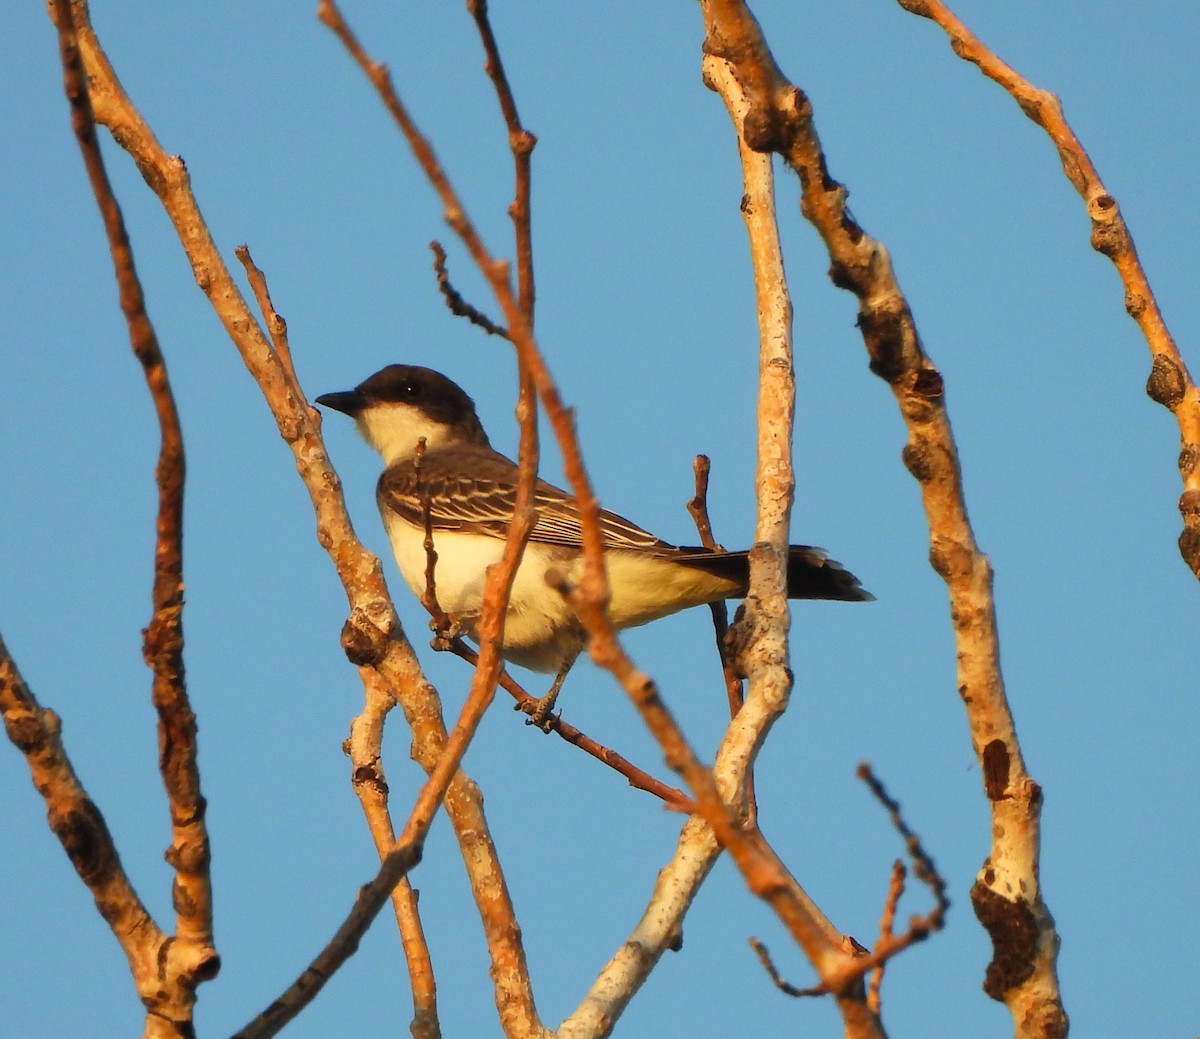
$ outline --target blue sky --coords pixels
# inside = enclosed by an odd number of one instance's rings
[[[1150,362],[1109,263],[1089,248],[1087,218],[1047,139],[1000,90],[951,54],[937,28],[889,3],[779,3],[755,5],[781,67],[811,96],[832,174],[849,187],[855,217],[889,247],[927,349],[944,374],[976,536],[994,564],[1004,668],[1028,766],[1045,790],[1043,888],[1064,939],[1059,970],[1076,1035],[1195,1035],[1196,942],[1197,583],[1179,559],[1175,421],[1143,393]],[[744,546],[753,532],[754,310],[728,116],[699,79],[701,16],[693,3],[589,5],[494,3],[494,21],[526,124],[534,131],[539,338],[578,424],[601,500],[672,541],[690,539],[691,457],[713,457],[712,516],[720,540]],[[945,931],[893,963],[883,993],[891,1035],[1007,1035],[1008,1014],[979,991],[989,949],[965,896],[989,846],[987,808],[957,695],[945,590],[931,569],[917,487],[899,462],[904,433],[888,388],[868,372],[850,297],[828,284],[826,258],[781,176],[780,204],[794,304],[798,383],[796,541],[824,545],[879,596],[869,607],[800,603],[793,610],[794,703],[759,759],[762,826],[805,886],[841,928],[869,941],[899,842],[852,774],[860,759],[872,762],[947,877],[954,905]],[[375,861],[339,748],[362,692],[337,643],[345,599],[314,534],[311,508],[265,406],[199,291],[166,219],[123,153],[106,149],[182,414],[188,450],[186,655],[213,843],[220,977],[201,991],[199,1035],[226,1035],[261,1010],[325,942]],[[168,815],[155,770],[153,719],[138,643],[149,614],[156,436],[152,410],[120,318],[99,223],[68,127],[52,30],[40,3],[13,8],[0,43],[7,159],[0,169],[3,241],[0,293],[0,630],[37,696],[63,716],[66,744],[145,901],[169,924]],[[169,5],[96,0],[93,18],[123,81],[169,151],[180,153],[224,255],[244,241],[267,274],[309,396],[346,388],[393,360],[431,365],[463,383],[500,448],[514,448],[513,361],[502,345],[447,315],[434,289],[427,241],[448,238],[435,201],[365,82],[306,4]],[[969,1],[957,12],[1018,69],[1057,94],[1128,221],[1168,321],[1193,369],[1200,368],[1196,253],[1200,18],[1188,4]],[[470,752],[523,927],[542,1019],[557,1024],[631,928],[673,844],[679,822],[588,759],[529,730],[498,701]],[[20,755],[0,751],[0,1003],[4,1034],[23,1038],[134,1034],[142,1017],[122,957],[52,836]],[[722,861],[686,919],[683,951],[666,957],[618,1027],[618,1035],[836,1034],[831,1005],[787,1001],[766,982],[744,939],[760,935],[795,982],[810,977],[775,922]],[[345,4],[347,18],[392,74],[496,251],[508,250],[509,160],[475,37],[461,5]],[[418,875],[448,1037],[498,1034],[482,941],[447,824],[438,821]],[[627,636],[704,756],[720,738],[724,702],[706,611],[694,611]],[[405,1033],[409,999],[395,930],[383,919],[312,1009],[284,1034],[303,1039],[379,1027]],[[569,680],[563,705],[569,720],[662,775],[657,753],[613,683],[586,663]],[[325,429],[360,536],[378,552],[386,545],[373,503],[376,458],[335,415]],[[385,762],[398,814],[420,783],[398,718],[388,730]],[[424,655],[452,715],[470,679],[461,662]],[[423,648],[424,615],[389,568],[402,619]],[[456,284],[486,308],[480,281],[451,246]],[[557,454],[547,446],[543,473],[558,481]]]

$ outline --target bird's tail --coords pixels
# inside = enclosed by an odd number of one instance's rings
[[[792,599],[812,599],[850,601],[872,601],[875,597],[862,586],[858,578],[839,563],[829,558],[823,550],[816,547],[790,545],[787,564],[787,596]],[[676,557],[678,562],[697,567],[736,583],[737,588],[728,598],[743,598],[749,590],[749,551],[717,552],[701,548],[681,549],[683,555]]]
[[[847,601],[872,601],[875,597],[862,586],[857,576],[827,556],[823,550],[808,546],[789,546],[787,569],[787,595],[793,599],[821,599]]]

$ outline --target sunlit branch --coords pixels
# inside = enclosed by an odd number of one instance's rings
[[[1178,463],[1184,489],[1178,505],[1185,525],[1177,541],[1184,560],[1200,579],[1200,393],[1167,326],[1115,197],[1108,192],[1084,147],[1065,118],[1059,98],[1025,79],[974,35],[941,0],[897,0],[904,9],[932,20],[946,32],[954,52],[1006,90],[1030,119],[1045,130],[1057,148],[1064,172],[1085,203],[1092,227],[1091,245],[1113,262],[1125,289],[1124,307],[1140,328],[1151,353],[1152,367],[1146,386],[1147,395],[1174,413],[1182,440]]]
[[[993,849],[976,885],[976,914],[998,922],[986,923],[998,950],[995,962],[1011,960],[1005,949],[1011,924],[1031,921],[1037,939],[1021,952],[1022,968],[988,989],[999,997],[1001,986],[1015,1021],[1031,1035],[1053,1033],[1056,1021],[1065,1027],[1055,968],[1057,937],[1041,893],[1038,874],[1040,790],[1025,769],[999,666],[999,644],[988,560],[976,545],[965,507],[958,456],[945,405],[942,377],[921,346],[910,308],[898,284],[886,249],[863,230],[846,208],[847,190],[830,175],[814,124],[811,101],[778,69],[755,19],[740,0],[705,0],[708,61],[726,65],[748,101],[742,132],[752,149],[781,154],[800,179],[802,213],[818,231],[830,255],[833,283],[854,293],[859,302],[858,320],[872,368],[892,389],[909,432],[903,461],[918,482],[930,530],[930,559],[947,584],[956,640],[959,693],[966,708],[974,748],[981,762],[992,814]]]
[[[358,543],[345,510],[339,479],[330,464],[320,436],[318,420],[286,364],[259,327],[213,241],[190,188],[187,171],[179,157],[167,155],[121,87],[89,23],[86,1],[70,0],[97,115],[136,162],[175,227],[197,279],[263,393],[283,437],[294,454],[298,471],[314,503],[318,537],[337,568],[351,606],[342,643],[356,663],[376,668],[396,695],[413,732],[413,756],[428,771],[435,769],[447,740],[436,693],[425,679],[388,596],[379,562]],[[461,772],[453,778],[447,799],[448,811],[461,843],[475,898],[501,915],[509,901],[476,788]],[[489,930],[489,947],[496,972],[504,976],[520,953],[515,928],[506,923]],[[521,1003],[512,1002],[519,1016]]]

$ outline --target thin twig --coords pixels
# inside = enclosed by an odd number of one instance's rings
[[[808,987],[798,987],[789,982],[784,978],[774,962],[766,945],[759,938],[751,937],[748,941],[758,957],[761,964],[776,987],[789,996],[798,998],[828,995],[828,989],[824,984]]]
[[[617,752],[593,739],[561,717],[551,716],[549,730],[570,744],[593,757],[626,778],[630,786],[659,797],[667,808],[689,814],[695,811],[695,804],[680,790],[664,783],[635,765]],[[539,699],[532,696],[506,672],[502,672],[498,684],[514,698],[516,708],[531,714]],[[478,655],[460,638],[455,638],[447,649],[474,666],[478,663]]]
[[[745,694],[742,675],[737,666],[728,639],[729,627],[727,603],[722,600],[710,604],[716,644],[721,665],[731,719],[736,717],[744,705]],[[707,503],[707,499],[711,462],[707,455],[698,454],[693,461],[695,493],[686,506],[695,523],[702,545],[713,550],[721,549],[713,534]],[[743,782],[747,814],[752,818],[758,813],[754,781],[753,761],[749,760]]]
[[[418,493],[421,501],[422,519],[424,531],[423,548],[426,559],[424,589],[419,597],[421,603],[430,615],[430,624],[435,636],[433,644],[439,650],[448,649],[456,636],[456,625],[441,606],[437,593],[436,573],[438,558],[433,532],[432,501],[428,487],[421,475],[422,463],[426,449],[426,439],[421,436],[416,444],[413,455],[413,463],[418,476]]]
[[[860,764],[857,773],[888,812],[894,828],[904,837],[906,848],[913,863],[913,872],[930,890],[934,897],[934,905],[927,914],[911,917],[905,932],[895,934],[894,924],[898,903],[904,889],[905,867],[898,861],[894,863],[881,919],[880,936],[869,952],[850,939],[849,957],[821,972],[821,979],[817,985],[802,988],[787,982],[776,967],[763,943],[752,937],[750,942],[773,982],[786,994],[796,997],[808,997],[846,991],[867,973],[872,973],[871,985],[865,995],[865,1003],[877,1018],[881,1008],[879,992],[886,963],[905,949],[942,928],[950,903],[945,893],[946,885],[931,859],[904,820],[898,803],[888,796],[885,789],[866,764]]]
[[[860,977],[869,971],[877,975],[873,987],[877,997],[871,1001],[875,1012],[879,1012],[878,983],[884,965],[903,950],[925,939],[943,927],[950,902],[946,895],[946,883],[918,838],[905,822],[898,803],[889,796],[882,784],[865,763],[859,766],[857,773],[888,812],[893,826],[904,838],[914,874],[930,891],[935,903],[927,914],[911,916],[907,927],[902,933],[894,933],[893,925],[897,902],[903,890],[904,871],[900,863],[895,863],[882,917],[880,935],[872,949],[844,966],[835,974],[824,979],[824,983],[832,990],[844,985],[851,979]]]
[[[430,242],[430,247],[434,254],[434,268],[436,275],[438,288],[452,314],[465,318],[491,335],[509,338],[507,330],[502,326],[494,322],[481,311],[466,301],[451,282],[447,268],[447,256],[445,250],[440,243],[435,240]]]
[[[716,643],[724,677],[731,718],[737,715],[744,703],[744,690],[741,676],[729,652],[727,637],[729,626],[727,605],[723,600],[710,604]],[[693,465],[695,484],[695,493],[686,506],[695,523],[702,545],[713,550],[722,549],[714,537],[707,506],[707,498],[711,461],[706,455],[700,454],[695,457]],[[747,778],[748,788],[752,785],[752,774]],[[752,789],[747,790],[753,802]]]
[[[693,461],[693,468],[695,487],[693,496],[688,502],[686,507],[696,526],[702,545],[713,550],[720,550],[721,546],[715,540],[707,507],[707,497],[711,467],[711,460],[705,454],[698,454]]]
[[[298,388],[299,384],[293,363],[287,331],[287,322],[275,309],[270,297],[269,289],[265,275],[254,263],[247,245],[241,244],[235,248],[235,255],[243,265],[260,311],[264,318],[275,354],[286,371],[289,381]]]
[[[533,257],[531,199],[532,185],[532,154],[538,138],[523,126],[489,18],[487,0],[468,0],[468,8],[474,19],[485,51],[485,70],[494,87],[508,133],[509,144],[514,160],[515,182],[514,198],[508,210],[514,225],[518,304],[532,329],[535,309],[535,289]]]
[[[935,899],[935,910],[923,921],[927,931],[940,928],[944,915],[950,904],[945,892],[946,885],[931,858],[924,849],[919,838],[908,826],[904,819],[898,802],[890,797],[883,786],[866,763],[861,763],[856,773],[868,786],[875,797],[887,810],[893,826],[905,840],[906,849],[912,861],[916,877],[929,887]]]
[[[880,920],[880,942],[891,941],[895,934],[895,922],[899,901],[904,892],[907,872],[901,860],[896,860],[893,864],[888,890]],[[886,967],[886,961],[878,964],[871,972],[867,995],[868,1006],[879,1016],[882,1012],[881,989]]]

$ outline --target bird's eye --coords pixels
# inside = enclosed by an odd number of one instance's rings
[[[411,398],[419,397],[422,392],[422,387],[418,382],[412,381],[408,381],[403,384],[401,388],[404,396]]]

